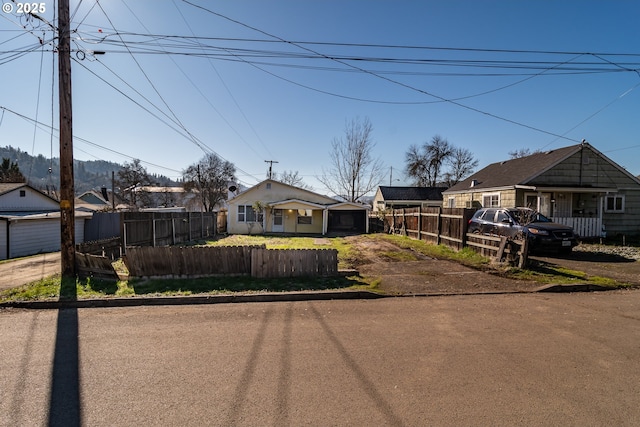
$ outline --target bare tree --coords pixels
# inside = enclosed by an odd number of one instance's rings
[[[426,158],[426,154],[422,152],[419,147],[415,145],[411,145],[405,155],[406,169],[406,174],[414,180],[415,187],[424,187],[429,186],[429,184],[432,180],[430,174],[430,170],[427,168],[428,162]]]
[[[371,136],[373,128],[368,118],[361,120],[357,118],[345,123],[345,138],[335,138],[332,143],[332,148],[330,155],[332,167],[328,171],[323,170],[323,175],[319,179],[330,191],[350,202],[356,202],[363,196],[375,189],[383,181],[383,166],[381,160],[374,158],[372,152],[375,145]]]
[[[449,168],[445,175],[446,181],[450,187],[459,182],[466,177],[472,174],[478,165],[478,160],[474,158],[472,153],[468,149],[460,148],[454,148],[449,160]]]
[[[283,183],[305,189],[310,190],[313,188],[306,184],[303,180],[298,171],[285,171],[279,174],[274,173],[274,179]]]
[[[198,162],[189,166],[183,173],[183,188],[187,191],[196,191],[198,194],[205,211],[211,212],[217,204],[227,199],[228,189],[229,184],[236,181],[235,174],[235,166],[231,163],[222,159],[214,154],[207,154]]]
[[[536,150],[532,152],[529,148],[522,148],[511,151],[508,153],[511,159],[515,159],[524,157],[528,156],[532,154],[539,153],[540,151],[541,150]]]
[[[442,182],[442,168],[446,161],[450,159],[453,154],[454,147],[445,139],[438,135],[435,135],[430,142],[423,143],[422,150],[415,146],[411,146],[406,154],[406,172],[409,177],[414,179],[417,186],[436,186],[438,182]]]
[[[117,172],[117,177],[116,184],[119,189],[119,193],[121,198],[134,209],[138,209],[149,205],[150,201],[149,195],[145,192],[141,191],[141,187],[154,185],[155,183],[139,159],[134,159],[132,163],[125,163],[122,169]]]

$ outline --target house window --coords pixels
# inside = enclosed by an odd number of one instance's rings
[[[24,190],[20,190],[19,195],[19,197],[26,197],[26,191]]]
[[[499,207],[500,205],[500,194],[498,193],[492,193],[490,194],[483,194],[482,198],[483,200],[483,204],[482,202],[483,207]]]
[[[251,205],[238,205],[238,222],[263,222],[263,213],[261,212],[256,213],[256,212]]]
[[[455,208],[455,197],[449,197],[448,200],[448,208]]]
[[[312,223],[312,210],[308,209],[299,209],[298,212],[297,223],[300,225],[311,225]]]
[[[620,213],[624,212],[625,199],[623,195],[613,195],[611,196],[606,196],[605,203],[605,212],[614,213]]]

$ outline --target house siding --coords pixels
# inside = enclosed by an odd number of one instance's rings
[[[527,183],[528,185],[545,186],[572,186],[609,187],[614,187],[618,188],[627,187],[637,187],[638,183],[632,178],[606,159],[600,156],[588,147],[584,147],[581,152],[577,152],[557,165],[542,173],[538,176]]]
[[[5,212],[32,211],[54,211],[59,209],[59,205],[56,201],[37,191],[25,186],[15,189],[0,196],[0,210]],[[22,191],[26,192],[24,197],[20,197],[20,192]]]
[[[640,235],[640,190],[621,190],[616,195],[624,195],[625,201],[624,213],[611,213],[605,212],[603,215],[603,223],[607,236],[626,235]]]
[[[61,246],[61,239],[60,235],[61,229],[59,217],[59,218],[11,221],[9,227],[9,236],[10,248],[5,249],[3,259],[20,257],[42,253],[59,251]],[[84,219],[75,218],[75,242],[80,243],[84,242]],[[3,238],[3,246],[6,247],[6,231],[0,233]]]
[[[7,237],[7,233],[8,221],[5,219],[0,219],[0,260],[6,259],[8,258]]]

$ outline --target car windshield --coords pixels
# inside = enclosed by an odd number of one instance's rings
[[[516,209],[514,210],[510,210],[509,213],[517,224],[526,225],[535,222],[550,222],[552,221],[540,213],[536,211],[527,209],[528,210],[520,209]]]

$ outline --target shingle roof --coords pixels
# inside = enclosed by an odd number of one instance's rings
[[[472,181],[476,181],[473,189],[492,188],[525,184],[530,180],[580,150],[581,144],[580,144],[549,151],[537,153],[528,156],[495,163],[489,165],[471,176],[448,189],[447,192],[463,191],[468,190],[471,186]]]
[[[16,189],[28,185],[25,183],[0,183],[0,195],[3,194],[7,193]]]
[[[398,200],[442,200],[442,192],[448,188],[446,187],[407,187],[385,186],[379,186],[380,190],[385,201]]]

